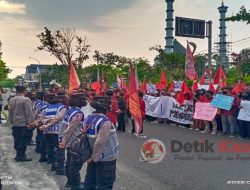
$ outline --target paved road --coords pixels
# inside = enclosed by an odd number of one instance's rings
[[[241,157],[237,156],[236,153],[218,153],[216,149],[214,153],[187,153],[183,152],[177,153],[171,153],[171,141],[176,140],[190,143],[195,140],[202,141],[206,139],[216,144],[220,140],[229,140],[230,142],[250,144],[250,140],[242,140],[238,138],[232,138],[221,136],[204,135],[197,131],[158,124],[145,123],[145,133],[150,138],[157,138],[166,144],[167,152],[166,156],[161,163],[155,164],[143,163],[139,161],[140,153],[140,147],[145,140],[137,138],[128,133],[122,134],[118,134],[121,145],[121,153],[118,161],[117,176],[117,181],[114,188],[116,190],[216,190],[224,190],[250,189],[250,185],[228,185],[227,180],[241,180],[250,181],[250,177],[249,173],[250,167],[250,154],[241,154]],[[38,156],[34,151],[34,147],[29,147],[28,153],[35,159],[29,163],[17,163],[13,161],[14,153],[12,149],[12,140],[10,128],[5,127],[0,127],[0,151],[1,155],[0,170],[0,176],[4,177],[7,176],[13,177],[8,181],[16,182],[16,185],[6,185],[3,189],[14,190],[34,190],[38,189],[43,190],[50,190],[64,189],[64,185],[66,178],[62,176],[57,176],[49,171],[49,167],[45,164],[41,164],[37,162]],[[83,178],[85,171],[85,166],[82,171]],[[226,160],[227,157],[231,157],[232,160]],[[249,159],[243,161],[242,159]]]

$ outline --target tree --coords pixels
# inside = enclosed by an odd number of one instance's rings
[[[2,51],[1,50],[2,44],[0,40],[0,81],[6,79],[7,79],[7,75],[12,71],[6,66],[6,63],[1,59],[2,55]]]
[[[76,65],[81,68],[84,61],[88,59],[89,58],[88,54],[90,50],[90,46],[87,42],[87,38],[86,37],[82,38],[76,34],[75,30],[73,29],[65,28],[67,29],[58,30],[53,33],[46,27],[44,29],[45,31],[37,35],[41,43],[41,44],[37,49],[41,51],[46,51],[57,58],[62,64],[68,68],[69,64],[73,62],[75,62]],[[72,48],[75,46],[75,49]]]
[[[184,54],[176,53],[166,53],[162,47],[158,45],[157,46],[151,47],[150,50],[154,50],[158,52],[158,54],[155,59],[155,65],[156,65],[162,69],[163,69],[166,71],[167,75],[171,77],[171,79],[177,80],[179,79],[183,79],[184,75],[185,61],[185,56]]]
[[[224,20],[229,21],[236,22],[234,21],[241,22],[247,22],[247,24],[250,24],[250,12],[247,12],[246,8],[243,6],[240,8],[240,10],[237,14],[230,17],[228,17]]]
[[[17,80],[15,79],[4,79],[0,81],[0,87],[7,88],[12,88],[16,85],[14,84],[17,84]]]

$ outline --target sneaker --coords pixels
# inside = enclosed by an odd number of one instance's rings
[[[190,127],[189,130],[193,130],[195,128]]]
[[[36,146],[36,143],[33,141],[32,141],[27,145],[32,146]]]
[[[232,133],[229,137],[233,138],[234,137],[235,137]]]
[[[210,134],[214,135],[217,135],[217,132],[213,132]]]
[[[48,158],[40,158],[39,161],[41,163],[49,161],[46,159]]]
[[[135,132],[136,131],[130,130],[129,133],[134,134]]]
[[[117,133],[125,133],[125,131],[118,130]]]
[[[197,128],[194,130],[198,131],[201,129]]]
[[[66,184],[65,185],[66,188],[68,188],[72,186],[71,182],[69,181],[71,180],[67,180]]]
[[[56,171],[57,167],[58,168],[57,164],[52,164],[51,169],[51,171]]]
[[[209,131],[205,130],[201,131],[202,135],[203,134],[209,133]]]
[[[28,157],[24,156],[26,157],[17,157],[14,159],[18,162],[23,162],[32,161],[32,159]]]

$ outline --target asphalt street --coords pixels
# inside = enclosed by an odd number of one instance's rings
[[[139,160],[140,154],[140,147],[146,139],[138,139],[130,133],[118,134],[121,147],[120,155],[118,160],[117,171],[117,181],[113,190],[239,190],[250,190],[250,184],[239,184],[237,185],[227,184],[227,181],[250,181],[250,153],[219,153],[216,146],[213,153],[207,153],[193,152],[187,153],[182,150],[178,153],[171,152],[171,142],[179,140],[182,143],[193,143],[193,141],[204,142],[205,139],[210,143],[217,145],[220,141],[234,143],[246,143],[250,146],[250,141],[241,139],[237,137],[233,138],[222,136],[206,134],[202,134],[198,131],[185,129],[175,126],[168,126],[164,124],[153,124],[146,121],[144,133],[150,138],[159,139],[165,144],[167,152],[163,161],[159,163],[155,164],[146,163]],[[67,177],[54,175],[47,164],[38,162],[39,156],[34,151],[34,147],[30,146],[27,151],[28,155],[33,158],[33,162],[22,163],[14,161],[13,141],[10,128],[3,125],[0,128],[0,153],[1,157],[0,164],[0,176],[5,183],[10,183],[3,186],[3,190],[55,190],[60,189],[65,190],[64,185]],[[85,164],[81,172],[84,179],[86,165]]]

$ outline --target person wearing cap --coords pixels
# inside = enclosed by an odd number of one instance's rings
[[[95,189],[104,190],[111,190],[115,181],[116,177],[116,161],[119,151],[119,144],[115,128],[112,124],[110,120],[104,115],[110,111],[111,101],[110,97],[96,97],[89,103],[96,111],[87,117],[83,125],[83,129],[87,130],[86,133],[89,139],[90,145],[93,151],[90,159],[88,160],[87,169],[84,182],[84,190],[91,190]]]
[[[56,156],[56,149],[58,145],[58,138],[59,130],[62,124],[62,121],[64,117],[67,110],[67,108],[62,104],[63,102],[64,101],[56,97],[50,101],[50,105],[45,109],[45,117],[43,121],[41,122],[45,123],[41,126],[39,128],[44,131],[45,137],[45,141],[48,157],[48,164],[52,164],[51,171],[55,171],[57,169]]]
[[[43,123],[46,117],[45,113],[46,109],[50,104],[48,103],[50,102],[54,99],[55,95],[56,94],[45,94],[43,100],[43,104],[42,104],[37,108],[38,110],[34,113],[38,114],[38,118],[35,122],[35,124],[37,128],[37,132],[39,140],[38,146],[37,148],[39,149],[40,157],[39,162],[46,162],[48,161],[47,157],[47,153],[45,140],[45,136],[44,131],[40,129],[40,125],[41,126],[45,123]]]
[[[18,161],[31,161],[32,159],[27,157],[25,153],[26,153],[27,144],[29,139],[29,128],[33,126],[34,118],[32,107],[32,103],[30,99],[26,97],[25,98],[26,88],[23,86],[16,86],[16,96],[11,99],[10,100],[9,119],[12,126],[12,133],[14,140],[14,148],[16,151],[16,155],[15,160]]]
[[[65,151],[65,147],[67,151],[67,154],[65,172],[68,179],[66,183],[65,187],[71,187],[77,189],[80,185],[80,171],[82,167],[83,163],[79,160],[74,158],[71,154],[69,150],[70,145],[73,139],[75,139],[78,135],[82,134],[80,130],[82,126],[81,123],[84,119],[84,115],[82,111],[81,112],[81,108],[87,105],[86,98],[85,96],[85,98],[80,95],[72,95],[69,100],[69,104],[70,108],[66,113],[64,118],[61,132],[59,134],[59,148],[61,152]],[[60,168],[60,163],[63,164],[65,159],[64,157],[64,160],[57,161],[58,165],[58,169]],[[58,170],[57,169],[57,174],[63,173]]]

